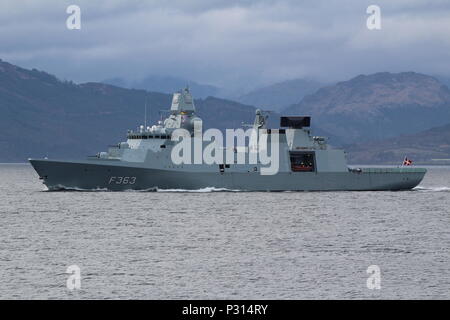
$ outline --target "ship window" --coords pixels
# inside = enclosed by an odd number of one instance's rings
[[[155,136],[155,139],[159,139],[161,137],[159,136]]]
[[[291,170],[294,172],[311,172],[315,171],[315,156],[314,152],[291,152],[290,155],[291,166]]]

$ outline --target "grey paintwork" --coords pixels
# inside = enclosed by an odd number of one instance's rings
[[[193,133],[195,123],[202,122],[196,115],[193,100],[188,90],[174,94],[170,115],[164,122],[148,128],[139,127],[138,132],[129,131],[127,141],[87,159],[74,161],[38,159],[29,160],[47,187],[51,190],[69,189],[80,190],[124,190],[185,189],[189,190],[209,187],[251,191],[279,191],[362,190],[405,190],[413,188],[418,185],[426,173],[426,169],[405,167],[393,168],[371,168],[351,169],[347,167],[344,151],[330,148],[323,138],[310,136],[309,128],[289,129],[283,131],[271,130],[280,133],[280,164],[278,173],[274,175],[262,175],[261,170],[264,166],[259,163],[253,164],[236,164],[234,160],[221,170],[217,164],[191,164],[173,165],[171,158],[171,151],[176,142],[171,140],[171,133],[178,128],[183,128]],[[292,172],[289,152],[306,151],[315,153],[315,167],[313,172]],[[253,127],[267,133],[265,126],[266,119],[258,109]],[[248,149],[235,148],[235,160],[239,152],[245,152],[248,159]]]

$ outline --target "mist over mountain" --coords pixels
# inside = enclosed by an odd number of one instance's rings
[[[361,75],[349,80],[322,88],[310,95],[305,96],[300,103],[291,106],[283,110],[283,114],[298,114],[311,115],[314,122],[319,124],[321,128],[340,139],[351,143],[388,138],[404,134],[411,134],[450,122],[450,90],[435,78],[427,75],[412,72],[394,73],[383,72],[370,75]]]
[[[128,82],[126,79],[118,77],[113,77],[115,78],[104,79],[106,80],[101,81],[101,83],[107,84],[123,88],[130,88],[129,80]]]
[[[50,74],[35,69],[27,70],[0,60],[0,161],[7,162],[24,161],[29,157],[51,157],[61,158],[84,157],[106,149],[108,144],[115,144],[120,141],[124,141],[127,129],[134,129],[139,125],[144,123],[144,104],[147,99],[147,123],[153,123],[162,118],[170,108],[172,95],[133,89],[126,89],[101,83],[90,83],[78,84],[68,81],[62,81]],[[203,120],[204,128],[212,127],[222,129],[239,127],[242,122],[250,123],[254,121],[255,108],[228,100],[210,97],[195,100],[197,113]]]
[[[436,75],[432,76],[437,79],[437,80],[441,82],[441,83],[449,88],[450,88],[450,77],[448,76]]]
[[[242,103],[253,105],[267,110],[280,111],[293,104],[300,102],[305,95],[310,94],[314,92],[321,87],[326,85],[315,80],[298,79],[290,80],[277,83],[257,89],[240,96],[234,99]]]
[[[166,93],[171,94],[189,85],[189,87],[193,95],[198,98],[205,98],[209,96],[216,96],[220,95],[220,88],[210,85],[204,84],[200,84],[194,81],[170,76],[150,75],[141,80],[129,81],[120,77],[108,79],[101,81],[104,83],[131,89],[142,89],[148,91]]]

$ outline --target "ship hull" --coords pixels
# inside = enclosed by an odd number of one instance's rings
[[[275,175],[261,175],[257,172],[200,172],[147,168],[139,167],[138,163],[124,165],[118,161],[111,161],[107,163],[62,161],[50,160],[29,160],[32,165],[49,190],[109,190],[114,191],[137,190],[174,189],[194,190],[211,187],[219,189],[250,191],[351,191],[408,190],[413,188],[419,184],[426,173],[426,169],[418,168],[364,168],[360,170],[341,172],[281,172]]]

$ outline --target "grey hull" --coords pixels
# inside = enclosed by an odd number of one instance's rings
[[[275,175],[262,175],[258,173],[238,172],[207,172],[159,169],[155,168],[146,168],[131,164],[124,165],[119,161],[111,161],[107,163],[97,163],[93,161],[76,161],[37,160],[29,159],[32,165],[49,190],[110,190],[115,191],[132,190],[177,189],[195,190],[209,187],[249,191],[330,191],[399,190],[405,190],[412,189],[420,183],[426,173],[426,169],[418,168],[369,168],[359,171],[337,172],[281,172]]]

